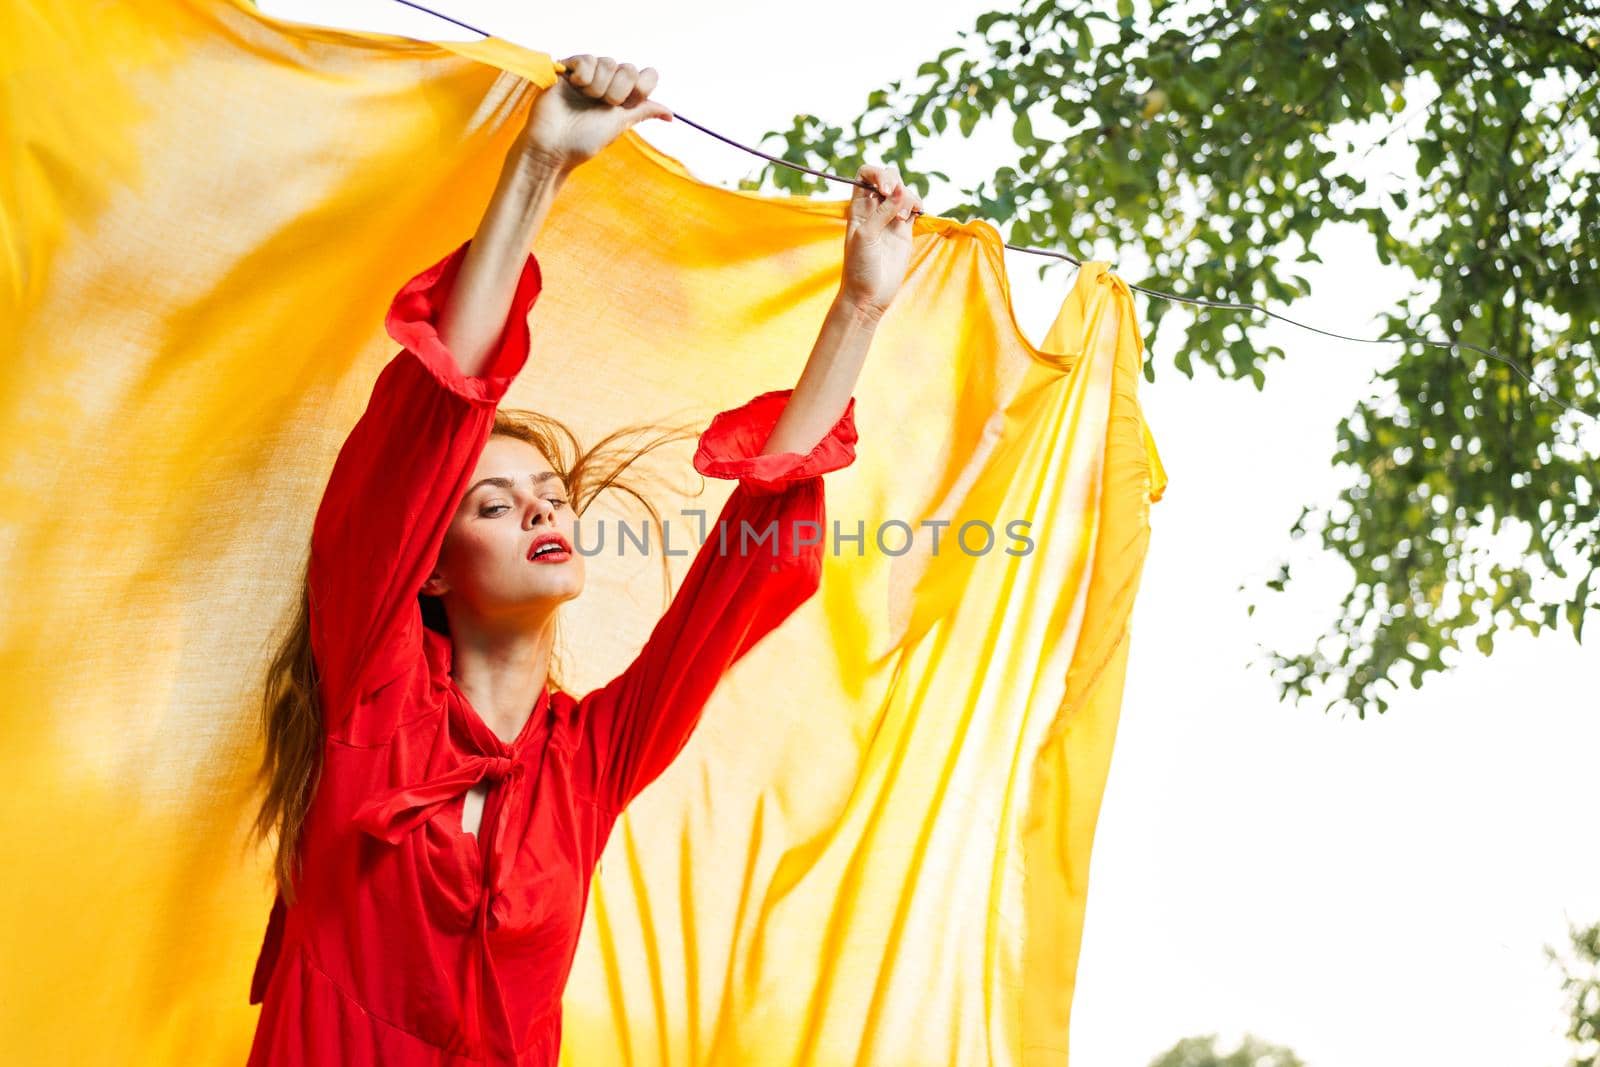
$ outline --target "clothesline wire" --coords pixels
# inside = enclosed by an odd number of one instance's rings
[[[1337,339],[1366,344],[1414,343],[1447,349],[1456,356],[1463,347],[1505,364],[1543,394],[1544,388],[1514,361],[1500,355],[1497,348],[1487,348],[1461,340],[1441,340],[1419,336],[1372,338],[1352,336],[1312,326],[1255,304],[1191,297],[1150,288],[1124,281],[1129,288],[1155,298],[1197,306],[1227,310],[1254,311],[1306,330]],[[676,109],[672,109],[673,121],[681,121],[725,143],[775,164],[831,181],[876,191],[876,187],[865,181],[813,169],[745,145],[689,119]],[[496,35],[411,0],[393,0],[403,5],[428,14],[485,37]],[[1084,264],[1081,260],[1063,252],[1005,243],[1006,249],[1063,260],[1081,268]],[[1551,394],[1545,394],[1546,399],[1564,408],[1600,422],[1600,417],[1577,407]],[[558,60],[555,65],[558,72],[564,73],[566,68]]]

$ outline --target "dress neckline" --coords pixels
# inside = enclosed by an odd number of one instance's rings
[[[454,696],[449,702],[461,732],[482,755],[509,756],[527,749],[533,739],[547,731],[553,697],[551,684],[547,678],[530,712],[515,738],[509,742],[502,739],[485,721],[459,686],[451,671],[453,649],[448,637],[428,628],[426,640],[434,646],[436,654],[429,659],[443,684]]]
[[[549,682],[546,682],[532,709],[515,738],[509,742],[504,741],[483,719],[457,684],[453,676],[446,677],[455,698],[452,702],[457,709],[466,733],[477,743],[483,755],[510,755],[527,749],[532,739],[544,731],[548,722],[551,697]]]

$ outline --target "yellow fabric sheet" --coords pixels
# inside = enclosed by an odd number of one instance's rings
[[[242,1063],[256,1019],[246,991],[270,902],[268,858],[244,837],[259,746],[254,702],[271,635],[290,610],[315,508],[334,456],[393,350],[380,318],[397,287],[472,233],[529,96],[553,79],[550,57],[497,41],[443,45],[276,23],[239,0],[130,5],[0,0],[0,105],[4,360],[0,361],[6,611],[0,616],[5,960],[0,976],[0,1045],[9,1064]],[[1099,262],[1081,269],[1042,348],[1023,338],[1011,313],[999,234],[985,222],[919,221],[911,275],[879,333],[858,390],[859,460],[828,481],[830,516],[867,540],[828,551],[821,591],[728,676],[685,754],[623,819],[602,862],[566,1002],[564,1062],[575,1064],[1064,1064],[1093,830],[1111,755],[1150,510],[1166,481],[1135,396],[1142,350],[1129,290]],[[531,318],[536,354],[504,404],[554,412],[592,439],[626,421],[702,417],[795,381],[838,280],[846,202],[741,193],[706,185],[631,133],[572,176],[536,244],[546,288]],[[637,652],[661,608],[657,556],[591,559],[588,587],[565,623],[580,686],[599,685]],[[686,445],[664,462],[663,513],[719,508],[728,484],[695,485]],[[996,543],[976,556],[955,546],[957,527],[986,519]],[[1028,521],[1026,554],[1005,526]],[[935,554],[927,521],[948,519]]]

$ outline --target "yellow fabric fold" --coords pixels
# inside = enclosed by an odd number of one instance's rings
[[[235,0],[116,5],[0,0],[9,32],[0,39],[0,244],[6,359],[0,362],[6,612],[0,619],[1,772],[7,781],[0,908],[9,931],[0,1044],[14,1063],[242,1063],[256,1019],[245,994],[271,899],[268,858],[245,842],[259,742],[256,695],[275,629],[287,617],[326,473],[392,350],[381,315],[398,286],[472,233],[533,89],[553,80],[551,57],[501,41],[438,44],[280,23]],[[1000,234],[986,223],[921,218],[909,279],[881,327],[857,392],[858,461],[828,480],[832,530],[820,592],[728,675],[684,755],[623,817],[600,868],[565,1008],[566,1064],[871,1065],[1064,1064],[1094,827],[1112,750],[1150,512],[1167,479],[1136,397],[1143,353],[1130,290],[1100,262],[1081,268],[1043,345],[1024,339],[1011,312]],[[555,413],[591,440],[625,422],[709,416],[797,378],[838,281],[846,203],[714,188],[631,132],[571,177],[535,246],[546,284],[531,320],[536,355],[504,404]],[[636,654],[660,610],[657,557],[596,557],[564,625],[579,688],[609,679]],[[688,531],[719,508],[728,486],[695,484],[687,446],[660,461],[662,514]],[[639,520],[613,501],[596,518]]]

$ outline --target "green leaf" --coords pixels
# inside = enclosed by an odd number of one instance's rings
[[[1416,167],[1417,176],[1425,178],[1436,169],[1443,155],[1443,148],[1438,140],[1429,139],[1417,142],[1416,147],[1418,155]]]
[[[1591,569],[1585,575],[1574,592],[1573,599],[1567,603],[1566,617],[1573,630],[1575,640],[1581,643],[1584,618],[1586,613],[1589,588],[1595,571]]]
[[[1018,112],[1012,128],[1012,137],[1016,143],[1025,147],[1032,147],[1035,142],[1030,118],[1028,113],[1025,109]]]

